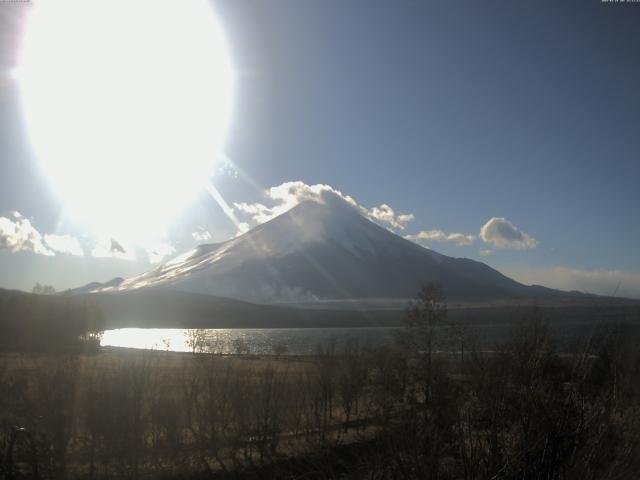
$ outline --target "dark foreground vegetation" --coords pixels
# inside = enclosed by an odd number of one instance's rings
[[[189,354],[111,350],[93,356],[76,352],[40,353],[3,353],[0,358],[0,478],[11,470],[28,479],[33,470],[31,442],[35,447],[39,478],[204,478],[513,479],[632,479],[640,469],[640,330],[636,323],[590,325],[570,348],[556,349],[542,311],[528,311],[506,341],[492,349],[478,348],[471,333],[451,322],[441,293],[436,286],[427,286],[406,313],[405,326],[392,346],[373,349],[354,343],[339,347],[333,344],[320,346],[316,355],[310,357]],[[18,426],[29,432],[17,437],[11,462],[4,455]]]
[[[38,352],[65,351],[96,351],[99,345],[96,334],[105,328],[105,319],[101,308],[94,302],[86,298],[72,299],[68,297],[52,295],[37,295],[20,292],[9,292],[0,290],[0,351]]]

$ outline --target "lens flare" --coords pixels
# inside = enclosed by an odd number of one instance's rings
[[[162,229],[190,203],[208,179],[222,148],[231,107],[232,91],[232,73],[224,36],[207,0],[137,0],[133,2],[85,0],[61,0],[36,2],[29,16],[17,73],[25,115],[35,153],[71,216],[104,234],[133,238]]]

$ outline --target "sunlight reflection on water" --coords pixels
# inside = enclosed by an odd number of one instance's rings
[[[307,354],[314,353],[319,345],[335,341],[338,347],[351,340],[356,340],[363,346],[379,346],[392,340],[394,327],[368,327],[366,328],[294,328],[272,329],[209,329],[205,330],[158,328],[125,328],[105,331],[101,341],[101,346],[110,346],[165,351],[191,352],[194,338],[201,340],[202,347],[197,350],[224,354],[235,353],[239,345],[244,345],[250,354],[272,354],[277,346],[284,346],[289,354]]]

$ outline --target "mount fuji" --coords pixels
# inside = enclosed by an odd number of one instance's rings
[[[524,286],[483,263],[468,259],[445,256],[411,242],[373,223],[342,199],[331,196],[318,201],[306,200],[284,213],[238,237],[222,243],[202,245],[147,273],[108,285],[98,286],[93,292],[123,292],[164,289],[190,293],[221,296],[258,303],[326,304],[331,302],[366,301],[392,302],[412,298],[424,283],[431,281],[440,283],[449,299],[472,302],[554,296],[571,294],[536,286]]]

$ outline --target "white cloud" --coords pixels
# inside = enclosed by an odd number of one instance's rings
[[[492,249],[480,249],[479,253],[483,256],[488,256],[493,254],[494,253]]]
[[[32,226],[30,221],[17,212],[13,212],[14,220],[4,217],[0,217],[0,249],[5,249],[12,252],[29,251],[38,254],[49,256],[54,256],[54,253],[44,245],[42,235]]]
[[[614,270],[585,270],[562,266],[546,267],[522,266],[514,266],[503,269],[505,274],[525,284],[537,284],[564,290],[576,290],[585,293],[623,297],[640,298],[640,274]]]
[[[59,253],[79,256],[83,256],[84,254],[83,250],[77,238],[70,235],[45,234],[44,237],[46,244],[53,250]]]
[[[135,260],[135,254],[131,248],[126,248],[119,242],[115,239],[111,238],[100,241],[94,248],[91,253],[92,256],[100,258],[114,258],[128,260]]]
[[[208,241],[212,239],[212,236],[210,232],[199,226],[196,232],[192,232],[192,237],[197,241]]]
[[[287,182],[280,185],[269,188],[264,195],[276,205],[270,207],[258,202],[250,204],[246,203],[234,203],[234,207],[242,213],[249,215],[254,222],[258,224],[264,223],[296,206],[298,204],[304,201],[309,200],[324,202],[324,195],[329,194],[336,195],[355,207],[357,207],[357,203],[350,197],[328,185],[322,184],[308,185],[301,181]]]
[[[538,244],[537,240],[528,234],[520,230],[507,219],[500,217],[493,217],[483,225],[480,231],[480,237],[485,243],[489,243],[498,248],[507,248],[519,250],[532,249],[536,248]]]
[[[379,206],[369,209],[359,204],[350,196],[345,194],[329,185],[323,184],[308,185],[301,181],[284,182],[277,186],[272,187],[266,191],[265,196],[275,205],[269,206],[262,203],[234,203],[234,208],[241,213],[251,217],[252,221],[257,224],[263,223],[285,212],[307,199],[324,203],[327,195],[335,195],[356,208],[361,214],[378,223],[398,229],[403,230],[407,224],[415,219],[414,214],[398,214],[388,205],[384,203]]]
[[[176,252],[175,248],[171,245],[164,243],[156,243],[145,248],[149,259],[149,263],[158,263],[166,257]]]
[[[378,222],[386,223],[392,227],[397,229],[404,230],[407,223],[415,220],[415,216],[412,214],[404,214],[398,215],[388,204],[382,204],[378,207],[374,207],[368,211],[368,216],[373,219],[380,221]]]
[[[441,230],[429,230],[427,231],[421,231],[416,234],[408,235],[403,238],[419,243],[430,241],[445,242],[454,244],[460,246],[470,245],[474,243],[475,239],[475,236],[461,233],[446,233]]]

